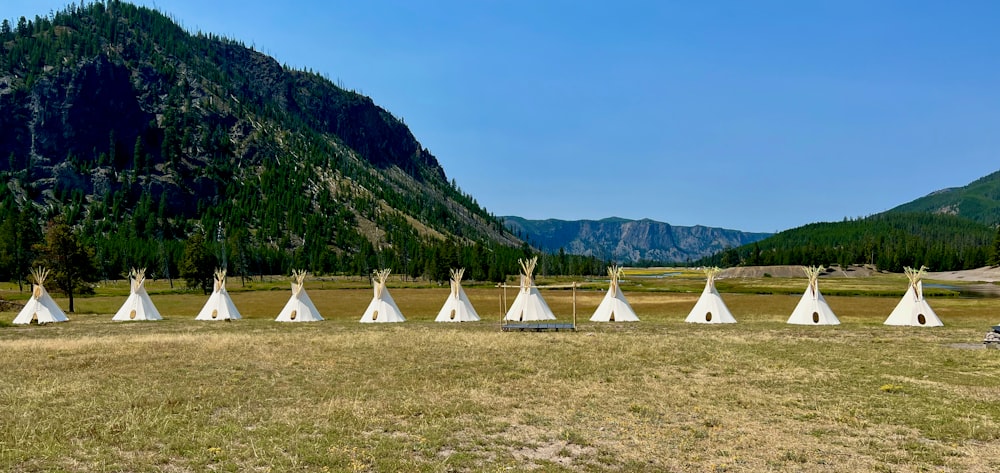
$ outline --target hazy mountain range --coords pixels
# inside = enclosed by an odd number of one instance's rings
[[[665,262],[682,262],[694,260],[710,255],[728,247],[736,247],[768,237],[770,233],[751,233],[728,229],[700,226],[676,226],[648,219],[634,220],[619,218],[568,221],[552,219],[544,220],[529,220],[514,216],[504,216],[503,220],[505,225],[517,234],[521,235],[530,243],[546,251],[556,252],[561,249],[568,253],[590,255],[622,262],[656,261]]]

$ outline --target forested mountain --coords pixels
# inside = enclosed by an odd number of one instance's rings
[[[825,223],[815,223],[778,233],[771,237],[751,244],[725,250],[697,263],[703,265],[735,266],[740,265],[788,265],[875,264],[879,269],[898,272],[905,266],[918,267],[923,264],[935,271],[969,269],[983,266],[996,256],[993,249],[996,233],[994,229],[980,223],[953,215],[926,213],[899,213],[893,212],[859,219]]]
[[[651,262],[686,262],[707,256],[728,247],[734,247],[763,239],[771,235],[766,233],[751,233],[733,230],[700,226],[686,227],[646,219],[634,220],[619,218],[608,218],[600,220],[588,220],[568,221],[552,219],[544,220],[529,220],[513,216],[506,216],[501,219],[510,229],[526,238],[531,244],[549,252],[564,251],[571,254],[594,256],[626,263]]]
[[[412,275],[447,275],[448,265],[465,265],[471,278],[486,279],[517,272],[516,258],[530,251],[496,219],[448,179],[434,156],[415,139],[403,122],[365,96],[342,88],[313,72],[292,69],[235,41],[206,33],[190,34],[158,11],[114,0],[69,6],[51,15],[0,23],[0,173],[8,184],[0,190],[0,280],[25,275],[32,248],[48,221],[65,220],[95,251],[101,277],[119,277],[131,266],[147,266],[153,274],[176,273],[186,242],[193,234],[201,235],[212,253],[235,274],[284,273],[294,266],[317,272],[364,273],[383,266]]]
[[[1000,170],[962,187],[940,190],[880,214],[865,218],[825,223],[816,223],[781,232],[772,237],[753,244],[729,248],[697,263],[727,266],[744,265],[800,264],[806,265],[855,264],[876,264],[879,269],[899,272],[904,267],[925,265],[936,271],[968,269],[991,264],[1000,264],[1000,234],[997,229],[1000,219]]]
[[[956,215],[988,225],[995,225],[1000,224],[1000,170],[962,187],[942,189],[910,202],[891,209],[886,213],[904,213],[921,212]]]

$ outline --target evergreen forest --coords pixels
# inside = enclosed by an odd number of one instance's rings
[[[904,266],[917,267],[924,265],[934,271],[971,269],[997,263],[1000,240],[1000,233],[991,227],[960,217],[944,214],[920,213],[886,213],[858,219],[846,219],[841,222],[814,223],[778,233],[764,240],[734,248],[728,248],[710,257],[697,261],[697,265],[714,265],[726,267],[742,265],[834,265],[871,264],[882,270],[901,272]]]

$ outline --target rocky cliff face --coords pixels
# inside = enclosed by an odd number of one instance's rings
[[[0,135],[0,153],[17,157],[20,161],[0,164],[6,170],[22,168],[27,165],[29,157],[33,165],[44,165],[63,160],[68,155],[87,156],[95,150],[108,151],[110,131],[118,131],[117,140],[124,143],[130,143],[145,130],[161,108],[156,99],[163,85],[155,73],[148,71],[136,71],[137,75],[133,83],[132,72],[124,64],[113,62],[106,54],[79,60],[43,75],[29,85],[16,75],[4,77],[12,86],[0,91]]]
[[[154,168],[169,159],[162,148],[166,139],[190,140],[177,150],[183,154],[183,165],[190,171],[208,166],[213,157],[196,139],[219,128],[240,152],[235,158],[257,158],[256,163],[280,150],[262,150],[253,133],[269,125],[287,130],[300,123],[319,133],[332,136],[367,164],[384,170],[396,166],[413,178],[445,181],[445,174],[435,158],[417,142],[406,126],[366,97],[344,90],[315,75],[282,68],[274,59],[235,44],[198,37],[183,37],[212,52],[217,62],[207,63],[207,59],[166,58],[167,65],[154,66],[152,59],[140,56],[131,61],[116,54],[114,49],[89,57],[67,56],[73,62],[56,67],[49,66],[29,84],[15,73],[0,77],[0,156],[12,157],[0,163],[0,170],[34,169],[42,179],[56,177],[52,167],[73,157],[85,161],[96,161],[102,152],[115,162],[101,163],[117,170],[129,167],[137,138],[142,142]],[[128,37],[121,39],[123,49],[141,50],[141,41]],[[176,186],[197,189],[203,186],[178,181]],[[67,183],[76,187],[93,184],[78,179]],[[66,30],[65,35],[82,35],[86,32]],[[189,136],[167,137],[168,131]],[[179,114],[190,123],[176,123]]]
[[[670,262],[685,262],[713,254],[727,247],[735,247],[763,239],[771,235],[764,233],[751,233],[725,229],[700,226],[686,227],[672,225],[647,219],[633,220],[613,218],[598,220],[565,221],[561,220],[530,220],[508,216],[503,218],[505,224],[516,233],[520,233],[530,242],[548,251],[557,251],[561,248],[569,253],[608,258],[623,262],[636,262],[644,260]]]

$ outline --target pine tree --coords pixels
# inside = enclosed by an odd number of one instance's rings
[[[35,264],[50,269],[51,273],[50,279],[56,287],[67,294],[69,301],[69,312],[74,312],[74,294],[90,290],[89,282],[96,280],[97,269],[94,260],[94,249],[82,245],[77,236],[70,226],[60,220],[49,225],[43,242],[34,247],[38,255]]]
[[[197,231],[188,240],[184,250],[184,255],[179,268],[180,276],[185,279],[188,288],[201,287],[205,295],[209,293],[212,287],[213,272],[215,268],[216,261],[206,243],[205,235]]]
[[[992,248],[990,259],[990,265],[995,266],[1000,265],[1000,226],[998,226],[995,238],[993,243]]]
[[[41,236],[37,223],[28,209],[19,210],[12,206],[0,227],[0,263],[4,266],[5,272],[17,279],[20,291],[24,290],[23,284],[24,280],[23,276],[27,273],[34,254],[33,249],[34,245],[40,242]]]
[[[137,136],[133,150],[133,170],[136,176],[148,174],[147,161],[144,144],[141,136]]]

